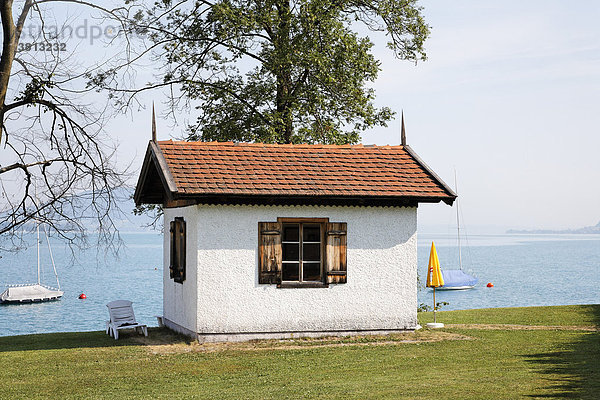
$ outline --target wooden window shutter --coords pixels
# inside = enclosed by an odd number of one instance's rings
[[[347,264],[346,260],[347,248],[347,223],[326,223],[326,266],[326,283],[332,284],[345,283],[347,282]]]
[[[281,235],[281,224],[277,222],[259,222],[258,226],[259,254],[258,252],[259,274],[259,284],[277,284],[281,283],[282,260]]]
[[[186,261],[187,257],[186,248],[186,222],[182,217],[178,222],[178,229],[179,227],[178,237],[179,241],[178,246],[178,259],[179,273],[175,280],[177,282],[182,283],[186,278]]]
[[[175,282],[182,283],[186,278],[186,223],[183,218],[177,217],[172,221],[170,223],[170,256],[169,275]]]
[[[175,235],[176,225],[175,221],[170,221],[170,248],[169,252],[170,256],[169,271],[169,275],[170,279],[173,279],[175,275],[174,266],[175,268]]]

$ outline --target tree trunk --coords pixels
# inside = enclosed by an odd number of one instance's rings
[[[4,130],[4,117],[6,96],[13,64],[21,32],[26,18],[32,4],[33,0],[27,0],[24,5],[20,15],[16,27],[13,19],[12,0],[5,0],[0,3],[0,15],[3,32],[3,41],[2,54],[0,57],[0,143],[1,143]]]
[[[277,86],[277,113],[280,119],[276,128],[276,133],[281,142],[286,143],[291,143],[293,131],[293,117],[290,99],[290,93],[291,79],[289,71],[284,70],[277,78],[278,83]]]
[[[291,75],[292,67],[288,57],[291,51],[290,34],[290,26],[291,14],[289,0],[282,0],[277,3],[279,21],[277,29],[277,38],[274,42],[277,63],[276,68],[277,83],[276,104],[277,115],[279,119],[275,128],[278,139],[278,142],[291,143],[293,131],[293,121],[291,91],[292,82]]]
[[[9,0],[2,2],[0,11],[3,33],[3,41],[2,54],[0,58],[0,142],[1,144],[4,128],[4,107],[12,65],[15,54],[15,44],[14,40],[15,28],[12,15],[12,0]]]

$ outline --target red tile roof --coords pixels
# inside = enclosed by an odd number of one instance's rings
[[[172,179],[177,196],[189,198],[197,195],[246,196],[273,196],[294,197],[303,196],[361,198],[411,198],[452,203],[456,195],[406,146],[322,145],[306,145],[216,142],[187,142],[159,141],[157,158],[164,158],[168,170],[166,179]]]

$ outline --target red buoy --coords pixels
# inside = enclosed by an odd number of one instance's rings
[[[487,287],[492,288],[490,287],[494,287],[494,286],[491,282],[487,284]]]
[[[88,297],[83,293],[82,293],[77,297],[80,299],[85,299]]]

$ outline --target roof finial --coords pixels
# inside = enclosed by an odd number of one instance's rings
[[[406,146],[406,134],[405,129],[404,118],[403,109],[402,111],[401,130],[401,142],[402,146]]]
[[[156,127],[155,113],[154,106],[154,101],[152,104],[152,141],[156,143],[157,142]]]

